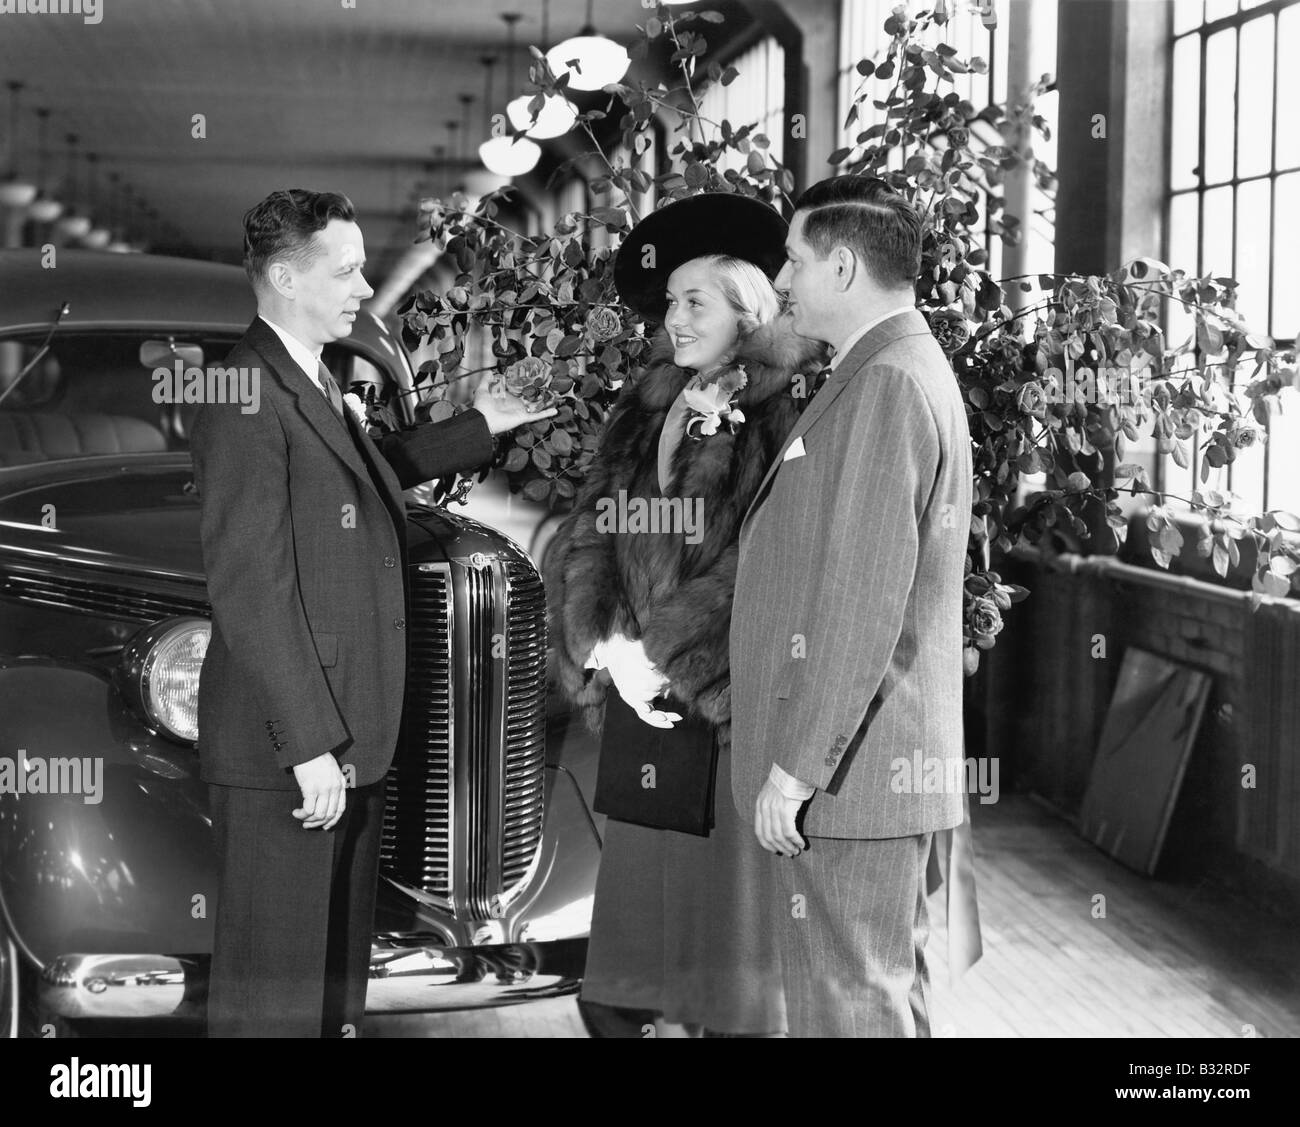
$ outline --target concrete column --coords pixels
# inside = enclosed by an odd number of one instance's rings
[[[1104,274],[1139,254],[1154,254],[1161,248],[1166,184],[1170,5],[1133,0],[1058,0],[1058,74],[1060,104],[1056,246],[1057,271]]]
[[[786,162],[795,176],[795,197],[808,186],[835,172],[825,161],[838,145],[839,130],[838,81],[840,17],[841,0],[743,0],[745,6],[786,51]],[[807,137],[792,136],[789,131],[793,114],[802,114]]]

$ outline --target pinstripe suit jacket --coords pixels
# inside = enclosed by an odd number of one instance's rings
[[[804,832],[813,836],[866,839],[905,836],[954,827],[962,821],[962,795],[950,786],[924,794],[925,772],[916,778],[915,757],[946,782],[962,755],[962,588],[972,500],[970,435],[960,389],[949,364],[918,311],[891,316],[864,335],[834,371],[793,428],[744,520],[731,630],[733,730],[732,781],[736,805],[747,819],[773,762],[818,790],[805,816]],[[806,454],[784,458],[801,440]]]

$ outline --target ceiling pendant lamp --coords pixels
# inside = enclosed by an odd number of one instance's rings
[[[521,95],[510,102],[507,107],[507,115],[514,128],[538,141],[557,138],[569,132],[576,123],[577,110],[568,99],[560,94],[545,95],[543,104],[535,119],[529,105],[534,101],[535,95]],[[502,15],[503,20],[507,21],[511,33],[507,59],[507,80],[513,71],[513,23],[519,19],[519,15]],[[543,0],[542,25],[542,50],[546,48],[549,41],[549,0]]]
[[[540,159],[541,149],[536,143],[526,138],[517,139],[507,134],[490,138],[479,146],[479,157],[485,167],[491,172],[499,176],[510,178],[525,174],[533,169]],[[490,132],[491,82],[492,68],[496,61],[494,56],[484,56],[481,60],[485,68],[487,90],[484,109],[487,128]]]
[[[574,90],[594,91],[621,80],[630,66],[630,56],[624,47],[595,31],[593,20],[593,0],[588,0],[586,22],[575,37],[563,41],[550,49],[546,54],[547,61],[557,78],[566,73],[570,74],[569,87]]]
[[[46,190],[47,133],[50,110],[43,107],[36,110],[39,122],[37,179],[38,187],[37,195],[28,207],[28,216],[33,220],[42,224],[55,222],[63,212],[65,206]]]
[[[110,240],[104,249],[114,253],[125,253],[130,250],[130,246],[125,240],[121,231],[122,209],[122,192],[120,186],[120,173],[114,172],[109,175],[111,187],[111,194],[109,220],[111,233]]]
[[[112,239],[112,233],[107,227],[96,222],[82,240],[83,245],[92,249],[104,249]],[[89,181],[90,208],[92,215],[97,211],[98,197],[98,182],[97,173],[99,158],[98,153],[91,153],[86,156],[90,170]]]
[[[534,140],[545,140],[557,138],[569,132],[576,122],[577,112],[570,102],[561,96],[553,95],[546,96],[543,107],[538,114],[535,123],[529,106],[535,96],[523,95],[510,102],[507,107],[507,116],[515,128]]]
[[[37,193],[36,185],[20,177],[18,173],[17,162],[19,147],[19,95],[24,86],[21,81],[11,80],[7,83],[10,93],[10,118],[8,168],[4,178],[0,180],[0,205],[18,209],[26,208],[35,198]]]
[[[68,208],[58,220],[55,229],[67,241],[83,239],[91,229],[89,216],[77,214],[75,206],[77,195],[76,157],[75,148],[79,140],[78,134],[68,133],[64,136],[68,147],[65,195],[68,201]]]

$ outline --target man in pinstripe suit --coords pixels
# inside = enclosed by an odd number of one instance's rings
[[[918,755],[931,779],[956,780],[962,753],[962,582],[972,499],[970,436],[957,380],[913,301],[923,224],[917,211],[879,180],[842,176],[814,185],[799,199],[787,241],[788,260],[776,285],[790,290],[796,331],[835,346],[832,370],[787,439],[742,525],[732,630],[733,794],[743,816],[753,816],[759,842],[777,857],[780,923],[792,1036],[927,1036],[925,867],[932,833],[959,825],[963,812],[961,788],[947,783],[926,794],[911,770]]]

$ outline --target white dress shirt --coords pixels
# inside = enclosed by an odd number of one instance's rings
[[[783,796],[790,800],[803,802],[814,795],[816,788],[790,775],[774,762],[769,775],[769,780]],[[913,303],[892,310],[867,322],[855,330],[840,346],[836,348],[828,366],[833,371],[839,363],[869,331],[886,320],[915,308]]]
[[[290,356],[307,375],[312,384],[329,401],[328,392],[321,385],[318,378],[318,367],[321,361],[321,352],[314,352],[287,330],[273,322],[260,313],[260,318],[275,332],[285,346]]]

